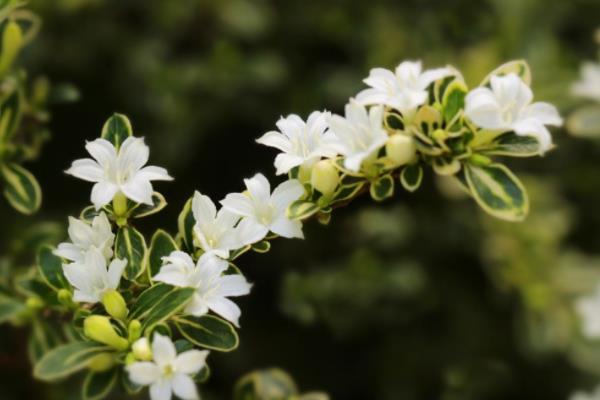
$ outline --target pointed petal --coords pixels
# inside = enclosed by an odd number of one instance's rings
[[[104,181],[95,184],[92,189],[91,196],[91,201],[94,205],[97,211],[103,206],[109,203],[114,197],[118,190],[118,187],[112,183]]]
[[[262,204],[267,203],[270,199],[270,184],[264,175],[259,173],[249,179],[244,179],[245,184],[250,195],[254,200]]]
[[[239,319],[241,315],[241,311],[239,307],[232,301],[226,298],[222,297],[215,297],[207,301],[208,306],[212,311],[239,327]]]
[[[138,173],[142,179],[150,181],[157,180],[170,181],[174,179],[168,174],[166,169],[161,167],[155,166],[146,166],[138,171]]]
[[[91,159],[80,159],[74,161],[69,169],[65,172],[80,179],[91,182],[98,182],[102,180],[104,176],[104,171],[102,167],[95,161]]]
[[[282,183],[275,188],[270,199],[278,212],[279,213],[285,213],[289,205],[293,202],[299,199],[305,192],[303,185],[297,180],[292,179]]]
[[[196,191],[194,194],[192,202],[192,210],[196,223],[200,225],[208,224],[212,224],[215,220],[217,214],[217,210],[215,205],[211,199],[207,196],[201,194],[200,192]]]
[[[171,381],[161,380],[155,383],[150,386],[150,396],[151,400],[171,400],[172,396],[172,388]]]
[[[158,381],[161,376],[161,372],[159,367],[155,364],[151,362],[136,362],[126,367],[130,380],[137,385],[146,386]]]
[[[59,244],[56,250],[52,252],[57,256],[72,261],[83,261],[83,253],[80,248],[73,244],[64,242]]]
[[[172,387],[174,394],[183,400],[195,400],[199,399],[197,388],[194,382],[190,376],[181,373],[177,373],[173,378],[172,383]]]
[[[536,102],[524,108],[521,115],[524,119],[533,118],[539,121],[543,124],[559,126],[562,125],[562,120],[556,107],[551,104],[543,102]]]
[[[273,232],[283,237],[288,238],[299,238],[303,239],[304,237],[302,230],[302,223],[299,221],[293,221],[288,219],[284,216],[278,218],[271,224],[270,229]]]
[[[152,347],[153,358],[159,367],[166,365],[170,363],[175,359],[176,355],[176,350],[174,345],[170,338],[154,332]]]
[[[107,140],[102,138],[99,138],[91,142],[88,142],[85,147],[89,154],[97,161],[99,165],[103,167],[114,166],[116,162],[117,155],[116,150],[112,143]]]
[[[251,199],[247,196],[241,193],[230,193],[220,202],[226,209],[238,215],[243,216],[252,216],[254,213],[254,206]]]
[[[127,260],[115,259],[109,264],[108,270],[108,279],[109,287],[113,289],[117,289],[124,270],[127,264]]]
[[[129,179],[130,180],[121,187],[121,188],[126,197],[136,202],[145,204],[152,205],[152,198],[153,188],[149,180],[145,179],[144,177],[138,173]]]
[[[246,279],[243,275],[235,274],[237,275],[226,275],[220,278],[219,282],[219,286],[217,291],[220,296],[227,297],[232,297],[241,296],[249,294],[252,286]]]
[[[287,152],[291,151],[291,146],[289,138],[279,132],[275,131],[271,131],[266,133],[255,141],[260,144],[278,149],[283,152]]]
[[[121,170],[139,171],[148,161],[149,157],[149,148],[145,143],[143,138],[137,138],[130,135],[122,144],[119,150],[118,157],[118,168]]]
[[[182,353],[177,356],[174,363],[176,370],[184,374],[195,374],[197,373],[206,366],[206,359],[210,351],[202,350],[204,351],[196,350],[190,350]]]

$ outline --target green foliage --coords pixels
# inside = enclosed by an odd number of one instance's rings
[[[34,176],[28,171],[17,164],[8,164],[0,165],[0,172],[4,186],[4,195],[7,200],[15,209],[24,214],[28,215],[36,212],[40,208],[42,194],[38,183]]]
[[[107,140],[110,142],[118,149],[123,142],[129,137],[133,135],[133,132],[131,124],[129,120],[125,115],[116,113],[106,121],[102,129],[101,136],[102,138]]]
[[[160,229],[153,234],[148,254],[148,272],[150,277],[155,276],[159,271],[162,264],[162,257],[168,256],[173,251],[177,250],[177,245],[175,241],[168,233]]]
[[[113,368],[106,371],[100,372],[89,371],[85,378],[83,386],[82,397],[85,400],[99,400],[108,396],[118,381],[118,369]]]
[[[147,247],[143,235],[137,230],[130,226],[126,226],[119,229],[116,236],[115,243],[115,253],[118,258],[127,260],[127,264],[124,275],[128,280],[134,280],[140,276],[144,271],[148,262],[147,257]]]
[[[62,260],[57,256],[53,254],[53,249],[46,245],[41,248],[38,252],[37,264],[42,277],[47,284],[55,290],[63,289],[70,287],[63,274],[62,265]]]
[[[56,381],[88,367],[91,360],[99,354],[107,351],[108,347],[92,342],[85,342],[73,342],[59,346],[44,355],[35,366],[34,371],[34,376],[38,379],[45,381]]]
[[[206,315],[201,317],[187,316],[183,316],[175,318],[175,323],[178,329],[185,338],[195,345],[209,349],[218,351],[227,352],[235,350],[238,346],[239,340],[237,333],[231,324],[218,317],[210,315]]]
[[[296,384],[289,374],[282,370],[273,368],[272,369],[262,370],[249,373],[240,379],[236,384],[234,391],[234,400],[277,400],[281,399],[298,400],[328,400],[329,398],[326,394],[314,392],[300,395]]]

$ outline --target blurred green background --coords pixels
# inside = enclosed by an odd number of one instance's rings
[[[559,129],[554,136],[558,149],[537,160],[511,161],[511,168],[524,177],[532,199],[532,214],[524,224],[494,221],[429,171],[424,187],[416,194],[399,193],[390,201],[374,207],[366,198],[336,213],[330,226],[306,225],[306,241],[278,241],[269,255],[250,254],[239,265],[255,286],[252,294],[238,301],[243,310],[240,348],[231,354],[211,354],[212,379],[201,388],[205,399],[229,399],[235,380],[252,369],[279,365],[291,373],[303,389],[320,389],[341,400],[494,399],[565,399],[574,389],[589,389],[600,381],[600,343],[583,339],[572,303],[579,296],[589,294],[600,280],[600,142],[576,138]],[[404,59],[422,59],[429,68],[449,63],[459,67],[473,87],[500,62],[525,57],[532,65],[535,98],[555,103],[566,117],[584,102],[569,96],[569,86],[577,77],[580,62],[597,58],[594,30],[600,26],[600,0],[372,0],[368,1],[248,0],[31,0],[32,9],[43,18],[42,31],[21,60],[32,76],[43,74],[53,82],[71,82],[82,92],[80,102],[53,107],[51,126],[53,138],[38,161],[29,165],[45,191],[42,212],[33,218],[20,216],[0,202],[2,248],[2,262],[30,263],[32,251],[19,238],[39,232],[26,230],[37,220],[66,223],[66,215],[76,215],[89,200],[90,185],[62,173],[74,158],[84,157],[83,143],[98,136],[103,122],[114,110],[130,115],[136,136],[145,136],[151,147],[151,164],[165,166],[177,180],[157,186],[170,203],[166,210],[140,224],[147,234],[160,225],[174,233],[178,212],[195,188],[216,199],[241,188],[241,179],[261,170],[273,178],[272,151],[253,142],[283,115],[297,113],[304,117],[317,108],[340,112],[348,98],[362,88],[361,81],[375,65],[391,68]],[[3,327],[0,332],[0,399],[74,399],[79,397],[79,385],[46,386],[32,380],[24,346],[24,330]]]

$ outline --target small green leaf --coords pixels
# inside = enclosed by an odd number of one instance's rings
[[[32,214],[38,210],[41,204],[42,194],[38,183],[34,176],[28,171],[22,167],[13,163],[1,165],[0,171],[5,184],[4,195],[11,205],[18,211],[24,214],[28,215]]]
[[[16,21],[9,20],[3,25],[2,38],[2,47],[0,53],[0,76],[5,75],[10,69],[15,59],[19,53],[23,45],[23,33],[19,25]]]
[[[152,215],[160,211],[166,207],[167,203],[163,195],[155,191],[152,196],[152,205],[142,204],[138,203],[130,212],[131,217],[136,218],[140,218]]]
[[[0,143],[6,143],[12,139],[21,123],[24,98],[23,90],[19,81],[15,81],[15,86],[11,92],[2,103],[2,111],[0,114]]]
[[[195,223],[195,221],[192,210],[192,199],[190,198],[185,204],[178,218],[178,225],[179,235],[182,241],[182,245],[190,252],[193,252],[194,248],[194,239],[193,230]]]
[[[412,192],[416,191],[420,186],[422,181],[423,175],[423,168],[418,164],[413,164],[405,167],[402,171],[400,175],[400,180],[402,185],[407,191]]]
[[[6,295],[0,295],[0,324],[10,320],[26,310],[25,304],[15,298],[10,297]]]
[[[43,246],[38,252],[38,267],[42,277],[47,284],[55,290],[59,290],[70,286],[63,274],[62,263],[61,258],[53,254],[53,249],[48,246]]]
[[[35,316],[31,321],[31,327],[27,345],[28,356],[30,360],[31,364],[35,364],[47,353],[52,349],[60,344],[59,334],[54,326],[50,325],[50,321]]]
[[[292,399],[299,395],[298,389],[293,379],[284,371],[273,367],[272,369],[262,370],[250,373],[242,377],[236,384],[234,388],[234,400],[255,400],[278,399]]]
[[[302,220],[307,218],[319,211],[319,206],[312,202],[304,200],[297,200],[290,204],[287,210],[287,215],[289,219],[296,220]]]
[[[433,168],[436,173],[444,176],[453,175],[460,171],[461,167],[461,163],[457,160],[452,158],[438,157],[433,160]]]
[[[189,316],[177,317],[175,320],[175,324],[182,335],[194,345],[218,351],[228,352],[238,348],[239,340],[237,333],[231,324],[218,317],[211,315],[205,315],[200,317]]]
[[[129,226],[126,226],[119,229],[116,236],[115,245],[115,254],[116,258],[127,260],[127,265],[124,272],[124,276],[129,280],[133,280],[140,276],[145,269],[147,261],[146,257],[147,253],[147,247],[143,235],[133,227]]]
[[[467,86],[461,80],[456,79],[451,83],[449,84],[444,93],[442,103],[444,120],[448,123],[453,119],[458,112],[464,108],[464,100],[468,90]]]
[[[522,60],[516,60],[505,63],[494,70],[481,82],[480,86],[484,86],[488,85],[492,77],[497,75],[501,76],[513,73],[519,76],[523,80],[525,84],[530,85],[531,83],[531,73],[530,68],[526,61]]]
[[[173,251],[177,250],[177,245],[174,239],[165,231],[158,229],[152,237],[149,253],[148,262],[150,279],[151,278],[156,275],[159,271],[162,265],[162,257],[168,256]]]
[[[497,218],[509,221],[521,221],[527,216],[529,209],[529,203],[527,194],[522,184],[510,170],[501,164],[491,164],[484,166],[477,166],[470,164],[466,164],[465,176],[472,195],[484,211]]]
[[[102,211],[103,210],[96,210],[94,206],[88,206],[81,211],[80,216],[79,218],[86,222],[91,224],[92,223],[94,218],[98,216]]]
[[[266,253],[270,250],[271,246],[270,242],[266,240],[264,240],[259,242],[252,244],[252,250],[258,253]]]
[[[132,127],[128,117],[122,114],[115,113],[106,121],[102,129],[101,137],[109,141],[118,149],[125,140],[129,137],[133,135]]]
[[[143,329],[151,329],[152,327],[165,321],[175,314],[188,303],[195,291],[195,288],[177,288],[161,283],[149,288],[142,293],[132,308],[129,317],[131,320],[136,319],[141,320]]]
[[[530,157],[540,154],[540,146],[538,140],[532,136],[524,136],[518,135],[513,132],[508,132],[494,138],[488,145],[480,151],[487,155],[495,155],[517,157]]]
[[[91,359],[100,353],[108,351],[109,348],[94,342],[86,341],[74,342],[59,346],[55,348],[42,357],[39,362],[35,365],[34,372],[34,377],[40,380],[49,382],[58,380],[86,368]]]
[[[362,181],[356,183],[343,185],[337,190],[332,199],[332,203],[341,203],[350,200],[356,196],[364,187],[366,183]]]
[[[112,368],[107,371],[99,372],[89,371],[85,378],[82,390],[82,398],[85,400],[101,400],[108,396],[113,389],[117,381],[118,375],[118,368]]]
[[[382,201],[392,196],[394,192],[394,180],[392,176],[388,174],[381,177],[375,181],[371,183],[370,188],[370,194],[372,198],[376,201]]]

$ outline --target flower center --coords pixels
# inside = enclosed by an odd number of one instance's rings
[[[175,372],[175,371],[172,365],[169,364],[169,365],[164,366],[163,371],[163,376],[167,378],[169,378],[173,376]]]

